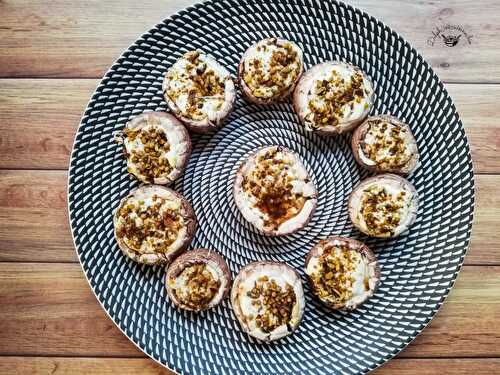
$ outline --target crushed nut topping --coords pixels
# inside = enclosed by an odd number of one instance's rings
[[[371,186],[363,191],[363,195],[360,204],[361,210],[361,214],[364,219],[368,230],[372,235],[385,236],[392,236],[399,225],[401,220],[400,214],[405,204],[405,198],[407,193],[403,190],[394,196],[387,191],[385,187],[381,186]]]
[[[390,169],[404,167],[410,160],[412,155],[407,138],[407,129],[396,124],[390,123],[384,120],[370,120],[368,129],[365,135],[365,141],[361,143],[362,152],[371,160],[375,162],[379,167]]]
[[[125,129],[124,134],[129,142],[139,141],[142,145],[142,149],[135,148],[131,150],[127,157],[135,166],[140,174],[146,177],[149,182],[153,182],[155,178],[167,175],[174,169],[165,155],[170,150],[170,146],[166,134],[163,130],[156,127],[146,127],[139,130],[131,129]],[[133,170],[128,171],[132,173]]]
[[[186,289],[179,287],[172,290],[181,303],[190,308],[196,310],[201,310],[207,308],[210,303],[217,293],[221,285],[220,280],[216,280],[205,264],[195,264],[184,269],[177,277],[178,278],[185,280]]]
[[[355,269],[357,262],[357,258],[354,253],[347,245],[343,244],[339,245],[328,244],[323,247],[323,251],[318,260],[318,269],[310,276],[313,283],[314,289],[319,298],[329,303],[344,304],[353,296],[352,289],[355,280],[351,275]]]
[[[335,69],[331,73],[331,77],[328,79],[317,80],[311,91],[310,99],[308,103],[308,107],[310,112],[307,116],[307,120],[311,123],[314,128],[318,128],[329,125],[334,126],[339,125],[339,120],[343,117],[345,106],[350,105],[351,111],[356,103],[361,103],[361,101],[367,94],[365,89],[363,75],[359,72],[354,73],[348,81],[341,77]],[[365,108],[368,108],[368,104],[365,104]]]
[[[201,60],[199,51],[192,51],[185,54],[183,57],[187,62],[183,71],[179,72],[179,69],[171,69],[166,73],[166,78],[171,84],[166,89],[165,94],[173,101],[177,103],[180,97],[185,97],[186,101],[186,107],[182,114],[194,120],[204,120],[207,116],[207,106],[213,110],[217,111],[221,109],[224,102],[225,82],[206,62]]]
[[[183,219],[178,211],[162,207],[166,200],[155,195],[153,197],[153,204],[146,206],[143,201],[136,202],[131,199],[118,210],[119,224],[117,230],[117,234],[125,243],[128,247],[137,252],[142,253],[144,247],[152,247],[156,253],[167,253],[171,244],[177,239],[179,232],[183,224]]]
[[[278,147],[267,151],[263,154],[258,156],[254,169],[246,176],[244,176],[242,185],[243,191],[256,198],[255,206],[268,217],[264,221],[265,226],[275,230],[283,223],[300,213],[305,203],[307,198],[300,194],[293,192],[292,178],[289,173],[289,169],[293,166],[293,162],[289,160],[284,160],[279,157],[280,149]]]
[[[274,37],[265,44],[261,44],[256,47],[257,54],[270,52],[271,56],[267,64],[263,64],[262,56],[251,59],[246,66],[243,76],[246,84],[256,97],[271,97],[279,94],[289,89],[294,82],[300,70],[301,62],[298,54],[291,43],[286,42],[278,45],[277,41]]]
[[[291,320],[293,308],[296,302],[296,298],[294,290],[292,286],[286,283],[285,288],[279,286],[274,279],[269,280],[268,276],[261,276],[255,283],[254,287],[246,295],[252,299],[252,304],[258,309],[258,313],[255,319],[256,325],[264,332],[268,333],[280,326],[288,324]]]

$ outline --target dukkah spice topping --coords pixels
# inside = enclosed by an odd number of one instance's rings
[[[276,229],[284,222],[297,215],[302,209],[305,203],[306,199],[303,195],[292,191],[293,187],[292,183],[293,179],[290,175],[289,170],[293,164],[291,161],[285,161],[278,157],[279,147],[258,156],[255,167],[249,176],[244,176],[242,187],[244,191],[256,198],[255,207],[268,216],[263,225]]]
[[[311,91],[310,99],[308,103],[309,112],[308,119],[313,127],[319,128],[327,125],[334,126],[338,125],[340,120],[344,114],[344,107],[349,104],[352,111],[355,103],[360,103],[365,95],[363,75],[359,72],[355,72],[349,80],[345,80],[334,68],[329,79],[325,79],[317,80]],[[368,104],[365,104],[365,108],[368,108]]]
[[[387,191],[385,187],[379,186],[372,186],[364,190],[360,205],[361,209],[361,214],[369,231],[373,234],[380,235],[393,235],[395,230],[399,226],[401,219],[401,211],[405,205],[405,198],[407,193],[403,190],[394,196]]]
[[[267,97],[276,95],[287,90],[294,82],[300,70],[300,59],[298,54],[291,44],[286,42],[283,44],[278,45],[277,40],[273,38],[266,43],[256,47],[257,52],[271,53],[271,57],[266,67],[259,58],[254,58],[249,61],[249,66],[244,73],[244,81],[256,97]]]
[[[155,178],[167,175],[173,170],[173,167],[165,156],[166,153],[170,151],[170,146],[166,135],[164,131],[156,127],[147,127],[139,130],[129,129],[124,129],[124,134],[128,142],[140,141],[142,148],[133,148],[127,156],[137,169],[140,174],[146,176],[149,182],[153,182]]]
[[[405,137],[407,130],[399,126],[392,124],[389,125],[386,121],[375,120],[369,122],[369,127],[364,138],[369,138],[374,140],[374,142],[361,142],[362,152],[371,160],[373,160],[377,165],[392,168],[400,168],[406,165],[412,157],[411,152],[408,151],[408,144]]]
[[[289,323],[291,319],[293,308],[296,302],[296,297],[293,287],[287,283],[284,288],[279,286],[274,279],[270,279],[266,276],[261,276],[255,283],[254,287],[246,295],[252,299],[252,304],[257,308],[259,312],[255,318],[256,326],[266,333],[271,332],[278,327]]]
[[[357,262],[357,258],[352,250],[345,244],[338,245],[328,244],[323,249],[323,251],[318,260],[318,269],[310,276],[317,294],[319,298],[326,301],[344,305],[353,295],[352,288],[355,281],[351,273],[356,269]],[[365,279],[365,290],[369,290],[368,280]]]
[[[180,72],[176,69],[172,69],[168,71],[166,77],[171,83],[166,89],[166,94],[172,101],[176,102],[179,97],[183,95],[187,95],[187,101],[185,110],[182,114],[194,120],[202,120],[207,117],[207,113],[203,109],[205,103],[209,101],[214,105],[210,107],[216,111],[220,110],[224,102],[225,82],[206,62],[200,59],[200,53],[197,51],[192,51],[185,54],[183,57],[187,62],[184,70]],[[179,83],[174,85],[172,82]]]
[[[158,253],[164,253],[168,252],[169,247],[177,238],[180,230],[183,224],[183,219],[176,210],[167,209],[162,207],[166,199],[153,195],[153,204],[146,206],[143,201],[136,202],[130,201],[121,207],[118,212],[119,218],[119,225],[117,229],[117,234],[125,243],[129,248],[137,252],[142,253],[142,246],[152,247]]]
[[[184,269],[177,277],[181,279],[185,280],[185,287],[175,288],[173,291],[180,302],[191,309],[198,310],[205,309],[216,295],[221,285],[220,281],[215,279],[213,275],[207,268],[206,264],[195,264]]]

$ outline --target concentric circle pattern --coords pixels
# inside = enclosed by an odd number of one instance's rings
[[[427,63],[398,35],[372,17],[341,3],[306,0],[242,1],[229,0],[206,2],[184,10],[146,33],[117,60],[98,87],[88,106],[75,139],[69,178],[69,210],[75,244],[84,270],[95,293],[109,315],[131,340],[154,359],[177,372],[189,374],[284,373],[305,374],[364,373],[388,360],[408,344],[428,323],[447,295],[461,266],[469,241],[474,199],[471,159],[462,124],[446,91]],[[408,123],[414,132],[421,154],[421,165],[410,179],[420,193],[421,203],[417,221],[408,233],[399,238],[388,240],[368,239],[352,228],[347,215],[347,198],[354,185],[368,175],[356,165],[349,148],[349,136],[326,138],[305,132],[289,103],[263,107],[248,104],[239,98],[227,124],[214,135],[193,136],[193,153],[185,173],[172,187],[191,200],[200,225],[192,246],[216,249],[227,259],[234,276],[241,267],[254,260],[276,260],[286,262],[303,274],[304,255],[317,241],[330,235],[352,236],[366,242],[378,255],[382,270],[381,286],[373,298],[353,313],[333,313],[311,299],[306,286],[307,305],[302,324],[295,334],[273,344],[259,344],[241,331],[227,300],[214,310],[196,314],[177,310],[169,303],[163,285],[164,269],[136,264],[122,255],[114,241],[112,215],[121,198],[138,184],[127,173],[120,146],[113,142],[113,132],[122,129],[130,118],[146,111],[165,110],[161,89],[163,74],[185,51],[199,48],[213,55],[234,74],[240,57],[247,47],[258,40],[270,36],[277,36],[296,41],[303,49],[307,68],[324,60],[343,60],[361,67],[374,82],[377,96],[375,113],[392,113]],[[301,156],[319,191],[318,207],[310,224],[298,233],[286,237],[272,238],[262,236],[244,219],[236,208],[232,193],[232,184],[238,166],[252,150],[260,146],[277,144],[289,147]]]

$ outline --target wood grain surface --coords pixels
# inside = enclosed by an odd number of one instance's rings
[[[132,375],[163,375],[171,373],[150,359],[140,358],[94,358],[38,357],[4,357],[0,363],[0,373],[11,374],[29,374],[36,373],[66,375],[72,375],[78,373],[83,373],[87,375],[114,375],[118,373]],[[372,373],[378,375],[384,374],[391,375],[435,375],[436,373],[445,374],[469,375],[472,367],[475,375],[488,375],[495,374],[495,370],[500,366],[500,360],[491,358],[473,359],[403,359],[397,358]]]
[[[0,0],[0,322],[0,374],[171,374],[148,358],[129,341],[106,315],[94,296],[83,275],[74,250],[68,223],[67,204],[67,168],[73,140],[81,115],[100,78],[120,53],[142,33],[174,12],[192,4],[194,0],[118,0],[75,2],[67,0]],[[373,373],[380,374],[498,374],[500,370],[500,196],[500,105],[496,103],[500,95],[500,4],[498,0],[405,1],[393,0],[354,0],[349,2],[381,20],[398,32],[420,51],[445,83],[461,116],[471,146],[476,182],[476,205],[471,245],[456,284],[442,308],[424,331],[401,354]],[[471,42],[449,48],[440,43],[428,43],[434,29],[447,24],[460,25],[472,36]]]
[[[133,357],[145,356],[122,335],[97,302],[84,277],[79,264],[16,263],[0,263],[0,299],[5,303],[0,312],[0,321],[7,322],[0,331],[0,353],[12,356],[30,355],[40,356]],[[457,284],[437,316],[409,347],[401,353],[399,357],[449,358],[454,356],[463,357],[500,357],[500,346],[496,345],[500,337],[500,326],[496,322],[500,316],[500,295],[497,290],[500,280],[500,266],[465,266],[459,276]],[[470,313],[473,305],[475,314]]]

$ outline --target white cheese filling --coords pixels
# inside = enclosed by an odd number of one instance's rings
[[[177,108],[182,115],[188,118],[193,117],[189,112],[189,93],[195,90],[196,103],[201,116],[197,115],[192,119],[196,120],[202,120],[206,118],[213,120],[217,119],[221,114],[227,110],[226,102],[230,102],[234,92],[234,84],[231,78],[228,70],[221,65],[212,57],[201,52],[196,60],[197,64],[193,64],[183,56],[168,70],[163,85],[163,89],[165,93]],[[224,95],[204,96],[200,93],[196,93],[197,90],[194,78],[198,75],[202,68],[206,72],[213,71],[214,73],[224,85]]]
[[[123,206],[131,204],[135,207],[141,207],[148,208],[154,205],[158,202],[153,200],[152,196],[148,194],[139,193],[130,197],[124,202]],[[158,194],[159,197],[164,199],[159,209],[160,216],[168,210],[179,211],[181,207],[181,203],[179,199],[162,191],[163,195]],[[142,254],[158,254],[157,247],[162,245],[163,241],[154,237],[148,236],[142,243],[140,249],[132,249]],[[187,233],[186,227],[182,226],[178,232],[175,240],[168,247],[167,254],[177,251],[183,245],[183,241]],[[135,212],[129,212],[128,217],[135,221],[136,226],[140,228],[144,225],[144,220]],[[125,225],[125,219],[120,216],[118,217],[117,228],[119,229]],[[125,235],[122,239],[127,245],[128,239]],[[158,231],[161,235],[165,234],[165,231]],[[181,223],[183,222],[183,218],[181,216]]]
[[[140,129],[138,129],[139,133],[132,141],[125,135],[123,141],[126,151],[129,156],[127,159],[127,167],[131,174],[141,175],[139,168],[131,159],[134,151],[144,151],[144,145],[140,136],[141,132],[147,132],[154,128],[164,133],[165,134],[169,145],[169,149],[167,152],[163,151],[161,158],[168,160],[169,163],[173,170],[165,177],[167,177],[173,173],[175,169],[181,167],[180,162],[180,156],[188,151],[188,143],[186,142],[182,133],[177,127],[167,125],[168,131],[166,131],[162,126],[149,123]]]
[[[299,96],[299,108],[302,108],[304,118],[309,119],[314,115],[309,108],[309,104],[312,100],[318,108],[326,108],[327,104],[323,96],[319,96],[316,90],[316,82],[324,80],[328,81],[334,77],[334,72],[347,84],[351,82],[351,78],[357,73],[351,67],[341,64],[326,64],[317,70],[313,79],[307,81],[307,85],[302,88],[308,94]],[[359,101],[354,100],[342,106],[337,126],[341,127],[345,123],[362,118],[371,105],[371,96],[373,93],[373,88],[371,83],[363,74],[363,81],[362,85],[363,95]],[[332,88],[330,84],[330,91],[325,94],[346,90],[344,85]],[[321,127],[321,124],[314,124],[316,125]]]
[[[409,161],[413,155],[417,152],[416,146],[412,140],[408,131],[404,128],[392,124],[385,120],[383,120],[370,125],[370,127],[362,141],[366,144],[373,146],[382,141],[389,146],[376,149],[375,158],[373,159],[366,155],[361,143],[358,152],[360,158],[364,164],[372,166],[376,165],[392,167],[397,165],[397,159]],[[395,139],[391,132],[396,128],[400,128],[399,137],[403,143],[403,152],[398,154],[393,154],[390,150],[390,145],[394,145]],[[382,124],[386,124],[385,130],[382,130]]]
[[[264,76],[264,80],[271,79],[271,60],[274,52],[282,52],[288,54],[288,50],[281,45],[270,43],[268,39],[265,39],[253,45],[245,52],[244,63],[244,71],[248,74],[252,75],[255,71],[252,63],[257,59],[260,63],[259,69]],[[301,69],[302,52],[295,44],[288,42],[285,43],[289,43],[293,51],[297,52],[297,57],[292,64],[289,65],[290,71],[283,81],[283,87],[288,88],[293,85]],[[264,84],[257,87],[250,87],[253,94],[258,97],[269,98],[279,93],[279,86],[275,85],[265,86]]]
[[[345,274],[348,278],[352,277],[354,282],[344,285],[352,294],[345,302],[345,307],[350,308],[357,306],[371,296],[375,287],[376,280],[375,269],[369,265],[369,261],[357,251],[353,250],[350,250],[351,259],[353,264],[352,269]],[[312,257],[308,263],[306,271],[307,275],[312,276],[318,272],[322,272],[322,268],[320,264],[320,256],[324,253],[324,249],[320,247],[317,257]],[[338,241],[331,243],[335,246],[333,255],[342,260],[341,249],[342,243]],[[335,304],[336,300],[335,296],[324,298],[325,302]],[[365,285],[369,286],[368,291]]]
[[[286,176],[290,178],[292,187],[292,193],[301,195],[307,198],[316,196],[316,189],[314,185],[310,180],[307,172],[301,162],[297,160],[297,157],[293,153],[278,151],[273,159],[287,163],[291,163],[287,169],[281,172]],[[250,222],[260,229],[264,229],[266,226],[265,222],[271,219],[267,213],[263,212],[257,207],[258,199],[250,191],[246,191],[239,189],[235,195],[236,202],[244,217]],[[302,209],[297,214],[279,225],[277,229],[277,233],[286,233],[301,225],[309,216],[314,207],[314,203],[312,199],[306,200]],[[244,177],[265,189],[262,185],[261,181],[252,174],[258,167],[259,158],[273,148],[264,148],[257,153],[254,158],[248,161],[242,171]],[[271,178],[269,175],[264,178]]]
[[[293,307],[289,323],[289,325],[295,327],[299,322],[301,318],[300,307],[301,303],[299,299],[303,298],[302,294],[297,292],[296,281],[289,273],[283,271],[276,267],[264,267],[261,271],[256,271],[249,275],[244,280],[240,280],[238,287],[238,301],[241,312],[245,318],[245,323],[249,332],[256,337],[261,339],[270,335],[275,336],[280,336],[288,334],[288,328],[287,324],[280,325],[270,332],[265,332],[257,326],[256,317],[265,311],[262,305],[258,306],[253,303],[254,299],[247,295],[254,287],[258,279],[267,275],[269,283],[273,280],[284,291],[287,284],[293,288],[296,297],[296,301]]]

